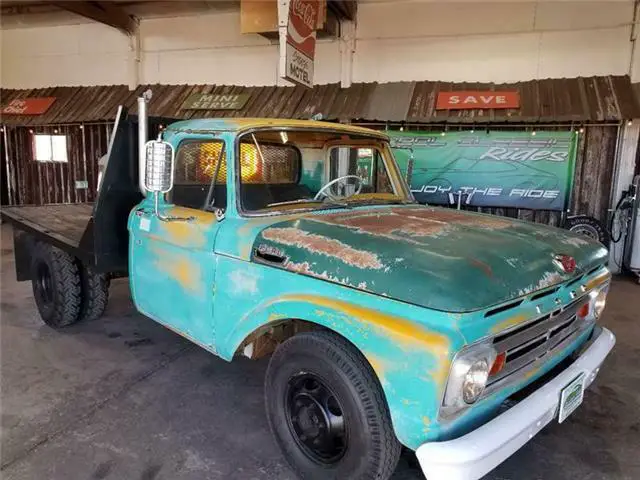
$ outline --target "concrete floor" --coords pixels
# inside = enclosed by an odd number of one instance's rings
[[[91,323],[77,325],[59,332],[44,326],[38,318],[29,283],[15,282],[10,226],[2,224],[1,291],[1,430],[2,463],[0,475],[4,480],[55,479],[286,479],[293,478],[270,436],[264,414],[262,387],[266,361],[253,362],[243,359],[228,364],[135,312],[129,299],[127,280],[113,282],[107,317]],[[640,479],[640,287],[626,280],[615,280],[604,322],[618,335],[618,344],[585,399],[585,403],[563,425],[553,424],[486,478],[495,480],[574,479]],[[404,453],[394,480],[422,478],[411,454]]]

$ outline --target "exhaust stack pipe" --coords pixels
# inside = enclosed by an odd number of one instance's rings
[[[148,139],[148,127],[147,104],[150,100],[152,96],[152,92],[149,88],[137,99],[138,107],[138,136],[139,158],[138,164],[139,170],[139,187],[142,194],[146,195],[145,180],[145,158],[146,156],[145,145]]]

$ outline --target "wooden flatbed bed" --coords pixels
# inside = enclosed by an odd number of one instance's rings
[[[93,212],[93,204],[61,204],[59,205],[29,206],[6,207],[1,210],[3,218],[14,224],[18,228],[34,235],[46,234],[49,239],[62,243],[65,247],[78,248]]]

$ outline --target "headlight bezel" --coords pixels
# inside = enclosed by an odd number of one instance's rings
[[[589,320],[597,320],[601,317],[603,312],[606,307],[607,298],[610,285],[610,281],[600,286],[593,288],[589,293]]]
[[[445,415],[451,415],[474,404],[481,398],[489,378],[489,373],[498,354],[489,341],[468,346],[457,353],[452,362],[447,383],[445,389],[441,409],[441,413]],[[465,383],[469,380],[467,377],[474,367],[479,366],[484,363],[484,380],[477,390],[475,396],[471,399],[465,399],[464,392]]]

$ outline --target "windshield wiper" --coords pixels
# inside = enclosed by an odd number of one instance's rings
[[[288,201],[278,202],[267,204],[267,207],[298,204],[303,203],[323,203],[323,200],[307,199],[303,198],[301,199],[292,200]]]
[[[326,206],[330,208],[335,208],[336,206],[346,208],[350,208],[347,203],[333,202],[327,202],[324,200],[308,198],[308,199],[303,198],[289,201],[271,203],[266,206],[269,207],[273,207],[289,205],[301,204],[308,203],[321,204],[323,207]]]
[[[407,200],[395,199],[370,198],[371,199],[354,200],[349,202],[349,205],[353,206],[355,205],[380,204],[398,204],[403,205],[416,203]]]

